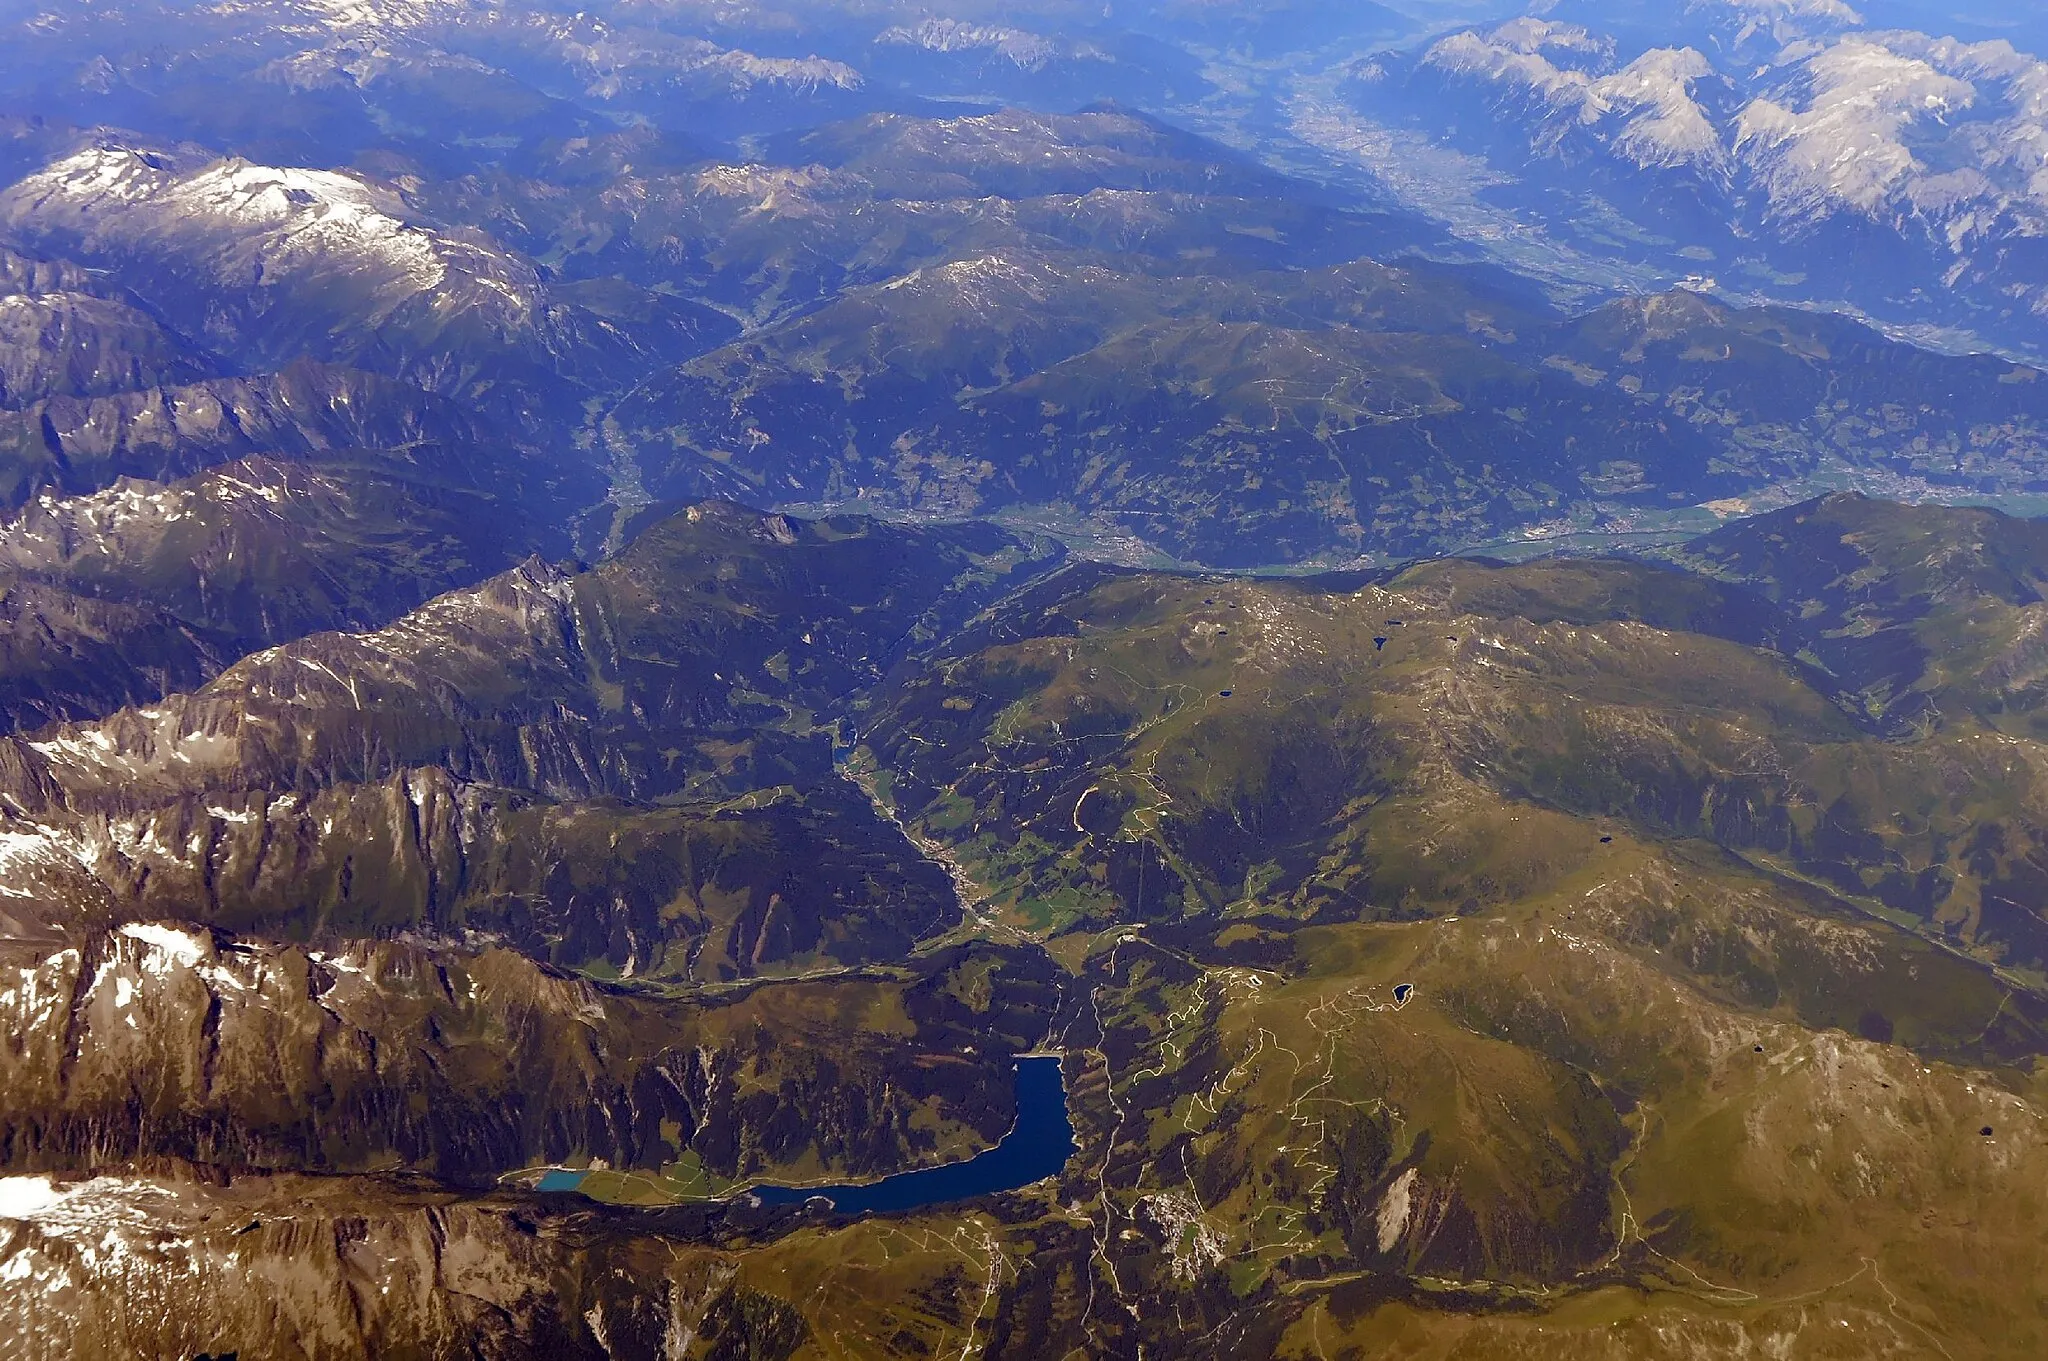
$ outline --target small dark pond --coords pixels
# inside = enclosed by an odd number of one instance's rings
[[[1076,1149],[1059,1058],[1035,1057],[1016,1060],[1016,1124],[996,1147],[966,1161],[901,1173],[870,1184],[796,1188],[757,1185],[750,1193],[770,1205],[802,1204],[814,1197],[827,1197],[841,1214],[902,1211],[1024,1187],[1058,1172]]]

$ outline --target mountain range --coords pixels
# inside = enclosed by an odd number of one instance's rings
[[[2048,521],[2048,383],[2040,334],[2041,22],[1932,0],[1377,4],[599,0],[109,0],[0,12],[0,1353],[45,1359],[1064,1357],[2035,1357],[2048,1347],[2041,1189],[2048,1147]],[[962,1199],[886,1197],[919,1169],[1013,1155],[1034,1129],[1021,1063],[1057,1063],[1071,1141],[1058,1172]],[[893,1209],[843,1211],[849,1184]]]

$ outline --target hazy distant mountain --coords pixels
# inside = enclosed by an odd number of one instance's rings
[[[1893,17],[1936,24],[1924,31],[1890,27],[1839,0],[1717,0],[1678,7],[1582,1],[1359,61],[1347,88],[1360,107],[1479,155],[1513,177],[1493,195],[1586,249],[1711,276],[1729,290],[1860,307],[1891,325],[1968,328],[2005,344],[2039,352],[2048,341],[2048,262],[2039,245],[2048,226],[2048,187],[2040,151],[2048,142],[2048,63],[2024,25],[2005,37],[1974,24],[1974,38],[1953,38],[1938,7],[1894,7]]]

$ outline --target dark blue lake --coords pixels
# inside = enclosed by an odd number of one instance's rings
[[[1059,1058],[1020,1058],[1016,1064],[1016,1124],[996,1147],[965,1161],[898,1174],[870,1184],[801,1188],[755,1186],[750,1193],[770,1205],[801,1204],[816,1196],[829,1198],[840,1213],[904,1211],[1023,1187],[1059,1172],[1076,1147],[1068,1114]]]

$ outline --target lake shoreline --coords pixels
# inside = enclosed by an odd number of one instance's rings
[[[759,1183],[724,1193],[676,1203],[723,1204],[746,1203],[758,1206],[804,1205],[823,1197],[840,1213],[899,1212],[1020,1189],[1057,1174],[1077,1148],[1069,1113],[1062,1053],[1036,1050],[1015,1055],[1016,1112],[1010,1127],[996,1144],[967,1158],[895,1173],[869,1181],[820,1182],[811,1184]],[[546,1194],[582,1194],[581,1185],[596,1169],[553,1168],[541,1176],[533,1189]]]

